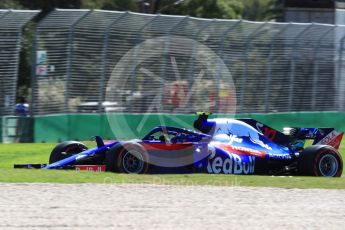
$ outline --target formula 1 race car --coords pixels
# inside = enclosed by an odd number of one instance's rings
[[[107,171],[127,173],[208,173],[274,175],[295,175],[337,177],[342,175],[343,164],[341,156],[337,150],[344,134],[332,128],[287,128],[280,132],[253,119],[239,119],[219,118],[209,119],[207,113],[201,113],[194,124],[195,131],[175,127],[159,126],[150,131],[142,140],[120,141],[115,141],[105,144],[101,137],[96,137],[97,146],[89,149],[82,143],[74,141],[66,141],[56,146],[50,155],[49,164],[27,164],[15,165],[15,168],[29,168],[58,169],[94,167]],[[313,142],[311,146],[304,148],[305,141],[312,138]]]

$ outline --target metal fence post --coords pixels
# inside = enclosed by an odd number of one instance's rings
[[[17,58],[15,60],[15,67],[16,65],[14,74],[16,77],[16,81],[18,81],[19,66],[20,58],[20,48],[21,50],[20,46],[22,33],[22,28],[18,28],[17,33],[17,35],[18,39],[17,37],[16,47],[17,51],[16,54]],[[16,102],[16,94],[13,99],[13,103],[10,103],[14,105]],[[17,94],[17,89],[15,89],[15,90]]]
[[[272,65],[273,51],[275,47],[276,43],[276,38],[286,31],[291,24],[292,23],[289,23],[282,28],[284,29],[282,29],[273,36],[269,43],[270,43],[269,55],[268,56],[267,75],[265,86],[265,101],[264,99],[265,107],[265,112],[267,113],[269,109],[269,93],[270,86],[272,79]]]
[[[69,83],[71,76],[71,66],[72,64],[73,50],[74,34],[75,28],[78,24],[80,22],[94,10],[86,10],[84,15],[83,15],[70,26],[68,40],[67,62],[66,80],[65,85],[65,92],[66,90],[65,99],[65,112],[69,113],[69,102],[68,104],[70,92],[69,91]]]
[[[220,45],[221,43],[218,53],[219,51],[220,60],[221,62],[222,60],[225,65],[224,56],[224,45],[226,36],[233,30],[237,28],[242,22],[242,20],[240,20],[233,24],[235,25],[233,25],[229,26],[225,32],[221,35],[222,39],[221,38]],[[223,69],[220,68],[221,64],[219,62],[216,76],[217,84],[217,91],[219,92],[220,90],[220,80],[222,76],[223,72]],[[218,92],[215,108],[215,110],[216,112],[219,108],[219,94]]]
[[[0,19],[0,36],[1,40],[0,67],[0,110],[0,115],[8,115],[13,114],[13,107],[16,101],[17,87],[19,68],[21,46],[20,46],[22,34],[22,30],[25,24],[40,11],[36,10],[13,10],[0,10],[1,14]],[[1,134],[1,128],[0,131]]]
[[[251,42],[255,40],[254,36],[258,33],[257,32],[267,24],[267,22],[264,22],[259,26],[251,33],[249,35],[246,40],[245,46],[246,46],[244,53],[244,56],[243,71],[241,84],[240,97],[240,107],[242,111],[243,102],[244,98],[245,84],[247,80],[248,74],[248,52],[250,48],[251,44]]]
[[[293,49],[290,59],[291,66],[290,69],[290,81],[288,99],[288,111],[291,111],[293,99],[294,88],[295,72],[295,68],[296,54],[297,48],[296,50],[297,43],[299,38],[304,35],[304,33],[310,29],[314,24],[315,23],[313,23],[309,25],[303,30],[294,38]]]
[[[196,54],[196,43],[194,43],[192,53],[189,59],[188,80],[189,82],[193,82],[192,81],[194,73],[194,61]],[[207,28],[215,21],[215,19],[211,19],[213,20],[210,20],[202,27],[195,33],[193,35],[193,40],[195,40],[197,41],[198,36]],[[191,91],[189,91],[186,97],[186,110],[187,108],[189,109],[185,112],[190,112],[191,104],[191,100],[190,100],[193,94],[193,92]]]
[[[105,96],[105,83],[106,73],[108,66],[108,51],[109,37],[110,31],[114,24],[118,23],[121,20],[126,16],[128,15],[128,12],[124,12],[126,13],[122,13],[121,16],[120,16],[116,18],[106,27],[105,32],[103,44],[102,57],[102,61],[100,85],[100,90],[98,106],[98,111],[101,112],[102,112],[102,104],[104,100]]]
[[[4,94],[3,86],[4,86],[3,80],[0,77],[0,96],[2,96],[2,94]],[[5,114],[6,114],[6,112],[4,108],[1,108],[0,113],[0,126],[2,121],[1,118],[2,120],[1,116]],[[1,20],[7,16],[11,11],[12,10],[8,10],[0,17],[0,21]],[[2,134],[2,129],[0,129],[0,142],[1,144]],[[3,98],[0,98],[0,100],[1,99]],[[0,104],[1,106],[1,102]]]
[[[136,68],[138,64],[138,52],[139,48],[136,46],[140,43],[142,35],[143,30],[155,20],[159,18],[162,15],[158,14],[149,19],[143,26],[142,25],[136,33],[136,40],[134,46],[134,50],[133,54],[132,59],[134,59],[133,63],[131,67],[130,73],[131,77],[131,82],[132,86],[131,88],[131,92],[132,94],[132,90],[135,88],[137,81],[136,81],[137,79]],[[133,111],[136,112],[138,111]]]
[[[244,21],[242,20],[238,20],[237,22],[230,26],[228,28],[221,36],[222,37],[221,42],[220,40],[221,45],[219,49],[220,54],[219,54],[222,60],[224,57],[224,45],[226,36],[233,30],[237,28],[239,24],[240,24]]]
[[[22,30],[26,23],[30,21],[33,17],[39,13],[39,10],[13,10],[0,10],[1,15],[0,18],[0,40],[1,44],[0,51],[0,98],[0,116],[5,115],[12,115],[16,99],[20,57],[21,46]],[[0,135],[1,133],[1,127],[0,129]]]
[[[324,37],[328,35],[328,33],[337,27],[337,25],[333,26],[328,30],[322,34],[319,38],[317,42],[316,48],[314,49],[313,56],[314,63],[313,74],[312,94],[312,101],[311,106],[313,110],[315,110],[316,100],[316,85],[318,81],[319,76],[318,73],[319,61],[318,56],[318,52],[320,48],[321,41]]]
[[[345,34],[340,40],[339,58],[338,69],[338,74],[337,78],[338,82],[338,107],[340,111],[344,111],[344,105],[343,101],[345,100],[344,97],[344,90],[342,86],[342,78],[343,58],[343,54],[345,38]]]
[[[344,49],[345,35],[343,35],[340,40],[339,58],[338,61],[339,61],[337,71],[338,69],[337,82],[338,99],[337,103],[338,108],[340,111],[344,111],[345,91],[344,93],[343,85],[342,81],[345,81],[342,73],[343,65],[343,53]],[[340,25],[339,24],[338,28],[343,28],[341,29],[345,30],[345,27]]]
[[[0,17],[0,21],[1,20],[7,16],[8,14],[12,12],[12,10],[8,10]]]
[[[31,100],[30,111],[30,115],[32,118],[35,114],[34,109],[35,111],[36,102],[36,98],[35,94],[37,85],[36,76],[36,65],[37,61],[36,58],[37,44],[38,26],[40,25],[37,25],[37,27],[35,30],[33,38],[32,49],[32,55],[31,53],[32,59],[31,78]]]
[[[160,74],[160,78],[164,86],[165,81],[166,69],[167,57],[166,57],[169,52],[170,48],[170,35],[172,31],[184,21],[190,18],[188,17],[190,16],[185,16],[168,30],[167,37],[168,35],[168,41],[165,42],[164,47],[164,52],[163,50],[164,58],[163,63],[161,67]],[[160,106],[162,106],[162,100],[164,92],[164,88],[162,87],[160,90],[160,96],[159,100],[160,102]],[[159,109],[162,110],[162,107]]]
[[[31,118],[24,119],[22,123],[18,123],[16,116],[19,114],[14,114],[18,85],[20,57],[22,33],[23,28],[33,17],[39,13],[39,10],[13,10],[0,10],[0,63],[0,143],[3,142],[9,143],[17,141],[23,142],[24,141],[31,141],[32,133],[31,125],[30,124]],[[18,132],[19,125],[24,132]],[[12,116],[12,119],[8,118]]]

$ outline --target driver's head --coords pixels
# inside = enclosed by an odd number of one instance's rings
[[[166,142],[166,139],[164,134],[162,135],[160,135],[159,140],[162,142]]]

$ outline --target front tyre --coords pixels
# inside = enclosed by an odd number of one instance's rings
[[[114,146],[110,149],[106,155],[105,161],[107,170],[115,172],[134,174],[142,174],[147,173],[149,169],[148,156],[147,152],[140,144],[133,142],[128,142],[120,145]]]
[[[340,177],[342,174],[343,164],[341,156],[338,151],[334,148],[330,146],[322,145],[324,146],[318,145],[314,145],[316,146],[311,146],[303,150],[300,155],[298,162],[298,170],[301,175],[317,176],[330,177]]]
[[[59,144],[52,150],[49,160],[49,164],[56,162],[69,157],[73,155],[77,154],[88,149],[85,145],[79,142],[73,141],[66,141]]]

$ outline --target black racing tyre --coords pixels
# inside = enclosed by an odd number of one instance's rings
[[[149,168],[149,162],[148,164],[149,159],[147,151],[139,144],[134,142],[125,142],[127,143],[122,143],[114,146],[108,151],[105,158],[105,162],[107,170],[108,171],[124,173],[135,174],[144,174],[148,172]]]
[[[49,164],[56,162],[71,156],[79,153],[88,149],[85,145],[79,142],[73,141],[66,141],[59,144],[52,150],[49,160]]]
[[[342,175],[343,165],[342,158],[338,151],[334,148],[330,146],[324,145],[316,145],[314,146],[310,146],[303,150],[300,154],[298,161],[298,171],[300,175],[314,176],[335,177],[339,177]]]

